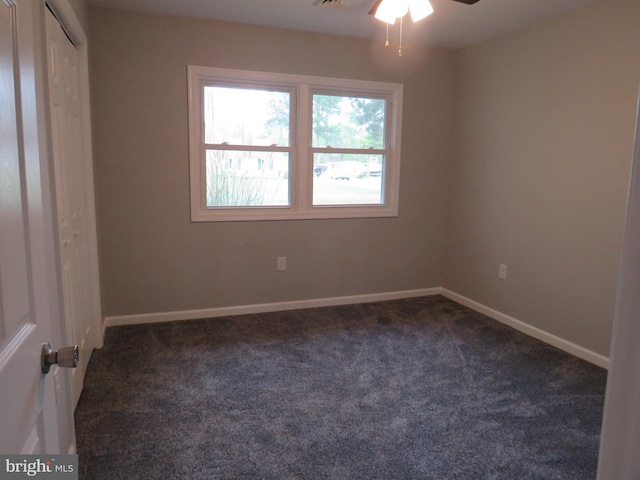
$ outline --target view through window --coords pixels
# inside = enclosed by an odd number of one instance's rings
[[[205,86],[204,91],[204,135],[207,146],[205,175],[206,179],[206,206],[213,207],[281,206],[290,204],[290,194],[288,185],[290,158],[288,150],[290,143],[290,93],[240,88]]]
[[[313,205],[378,205],[384,203],[383,177],[385,156],[384,143],[386,108],[386,101],[382,99],[313,94],[313,115],[312,138],[314,172],[313,193]]]

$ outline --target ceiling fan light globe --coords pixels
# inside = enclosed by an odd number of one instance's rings
[[[408,13],[409,7],[409,0],[383,0],[379,6],[375,16],[378,17],[378,12],[382,11],[381,16],[385,18],[388,24],[393,22],[388,21],[393,17],[395,22],[395,18],[400,18],[404,16]]]
[[[397,17],[395,13],[394,0],[383,0],[378,7],[375,14],[375,18],[389,24],[394,24]]]
[[[409,0],[409,8],[411,16],[413,22],[417,22],[423,19],[429,15],[434,11],[432,6],[428,0]]]
[[[405,16],[408,13],[410,0],[391,0],[392,2],[393,7],[395,16],[398,18]]]

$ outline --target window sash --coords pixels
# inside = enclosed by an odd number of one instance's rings
[[[207,149],[205,155],[205,177],[206,209],[276,208],[289,207],[290,203],[290,188],[289,173],[291,161],[290,155],[258,150],[249,151],[243,150],[225,150]],[[219,154],[223,152],[229,152],[229,156]],[[209,167],[214,171],[215,175],[210,174]],[[258,156],[251,155],[255,153],[262,154]]]
[[[297,94],[297,89],[289,87],[285,88],[281,87],[273,88],[256,84],[244,84],[242,83],[232,84],[228,82],[221,82],[216,79],[211,82],[204,82],[201,87],[202,89],[200,93],[203,103],[206,97],[205,88],[220,88],[240,91],[244,90],[251,91],[257,91],[265,93],[271,92],[287,94],[289,97],[289,106],[288,119],[289,121],[287,145],[281,145],[287,147],[293,145],[293,141],[295,137],[295,129],[297,108],[296,104]],[[205,118],[206,112],[206,108],[202,108],[202,123],[203,121],[202,141],[207,144],[206,133],[206,129],[207,119]],[[251,146],[263,146],[276,145],[278,144],[260,143],[255,143]],[[218,145],[225,145],[232,142],[222,142]],[[243,144],[235,144],[238,145],[245,145]]]

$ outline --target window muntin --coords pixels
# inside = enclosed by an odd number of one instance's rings
[[[191,202],[192,221],[221,221],[375,217],[396,216],[398,212],[402,92],[402,86],[397,84],[257,72],[188,66]],[[322,112],[323,103],[331,109]]]

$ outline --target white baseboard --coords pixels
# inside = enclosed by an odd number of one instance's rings
[[[442,295],[458,303],[474,310],[515,329],[573,355],[603,368],[609,369],[609,358],[599,354],[533,326],[509,316],[463,296],[443,288],[439,290]]]
[[[105,328],[113,326],[154,323],[184,320],[221,317],[248,314],[314,308],[328,306],[346,305],[362,303],[375,302],[441,294],[441,289],[438,287],[412,290],[338,297],[258,304],[253,305],[212,308],[147,314],[117,316],[105,317],[104,322]]]
[[[105,330],[109,327],[115,326],[165,322],[260,313],[352,304],[383,301],[440,294],[456,302],[513,328],[528,335],[605,369],[609,368],[609,358],[601,355],[533,326],[458,294],[440,287],[402,291],[294,301],[269,303],[241,306],[234,306],[169,312],[105,317],[103,325]]]

